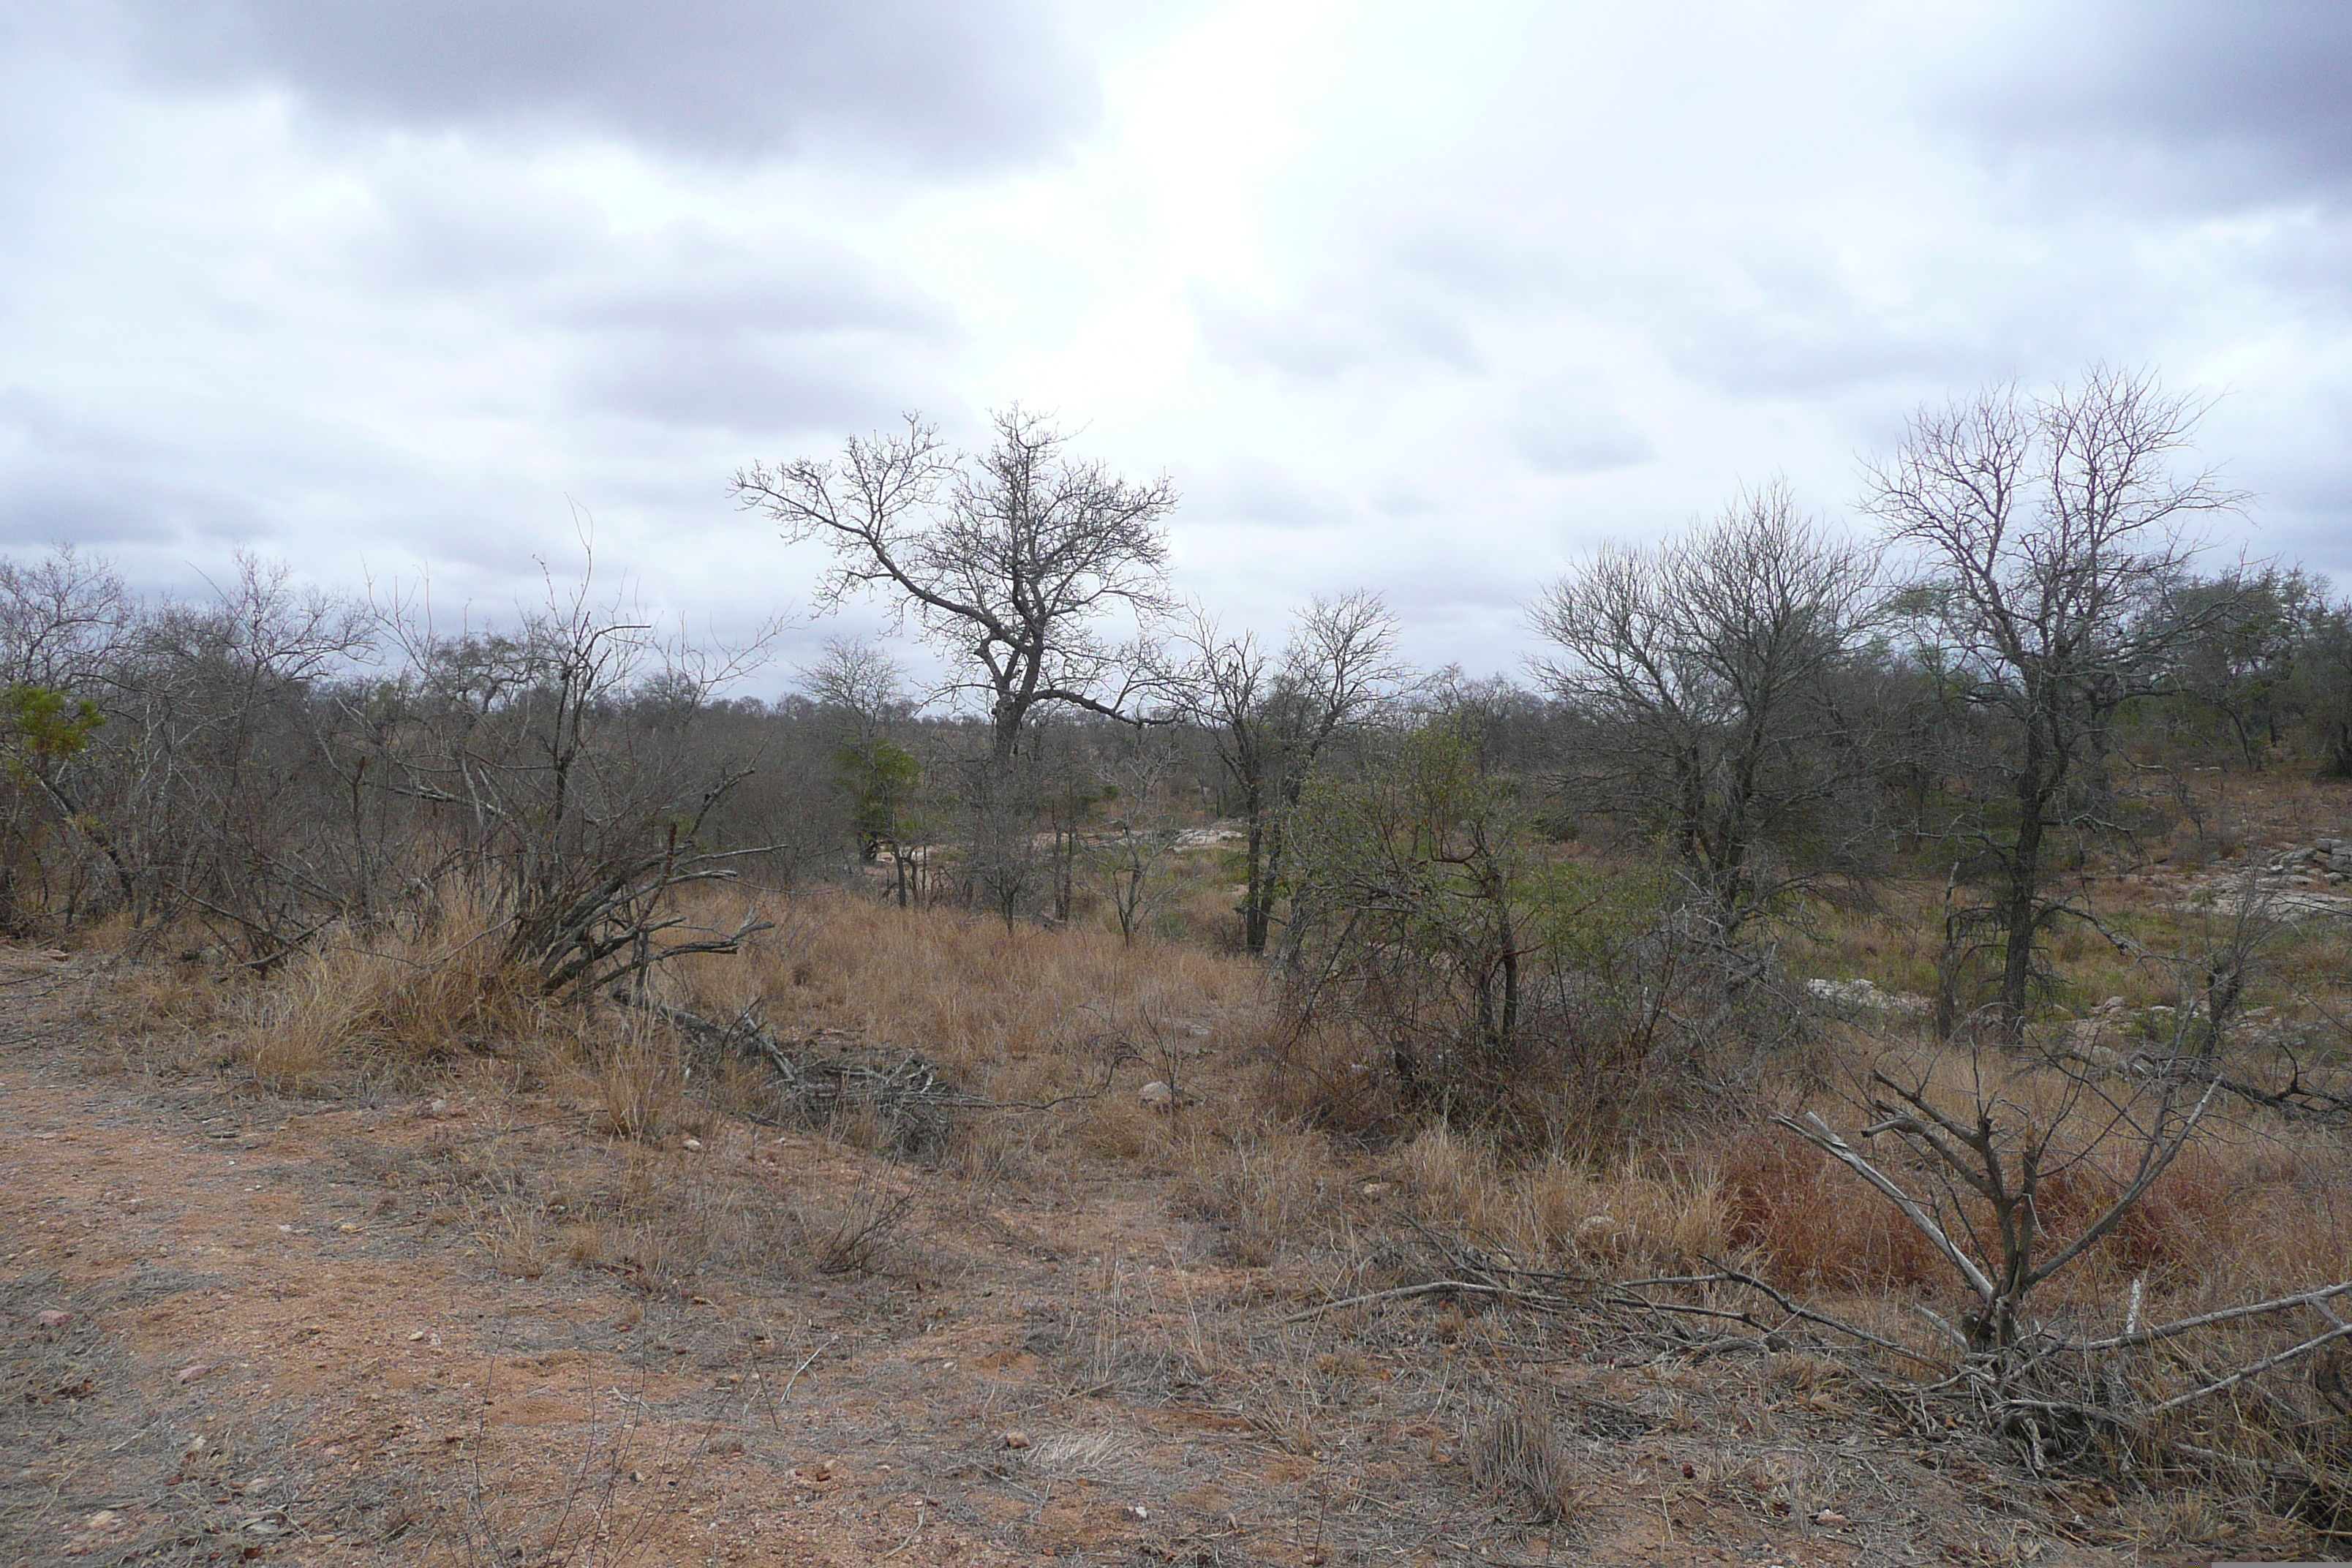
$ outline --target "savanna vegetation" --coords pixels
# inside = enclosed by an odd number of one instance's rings
[[[2153,1542],[2351,1533],[2352,1036],[2352,606],[2293,563],[2226,559],[2200,541],[2253,505],[2197,464],[2194,405],[2144,375],[2102,371],[2042,395],[2001,387],[1921,414],[1864,477],[1857,527],[1834,526],[1769,485],[1664,543],[1607,549],[1528,596],[1543,658],[1502,678],[1409,668],[1378,592],[1338,584],[1280,633],[1230,629],[1167,584],[1168,486],[1110,474],[1030,412],[1004,412],[985,452],[955,454],[924,424],[736,476],[740,501],[835,552],[819,603],[877,595],[948,673],[919,690],[885,645],[837,640],[778,702],[732,695],[774,634],[720,649],[673,642],[588,571],[490,629],[436,627],[417,605],[339,595],[253,559],[214,601],[140,600],[103,562],[67,550],[0,564],[0,925],[13,939],[117,954],[141,999],[136,1051],[288,1097],[418,1095],[485,1066],[589,1103],[614,1146],[654,1147],[730,1125],[807,1125],[924,1179],[1036,1184],[1097,1169],[1146,1184],[1228,1264],[1286,1279],[1284,1310],[1343,1337],[1438,1321],[1588,1354],[1793,1369],[1923,1445],[1967,1433],[2032,1487],[2097,1483]],[[901,1187],[762,1222],[646,1187],[634,1208],[589,1216],[495,1203],[473,1226],[504,1268],[615,1269],[652,1292],[788,1256],[812,1278],[880,1268]],[[1464,1428],[1477,1484],[1556,1525],[1589,1506],[1532,1375],[1496,1375]]]

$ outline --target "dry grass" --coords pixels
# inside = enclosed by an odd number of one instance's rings
[[[1481,1487],[1503,1496],[1543,1523],[1570,1523],[1584,1511],[1588,1500],[1551,1420],[1521,1406],[1496,1411],[1475,1429],[1466,1447],[1473,1479]]]
[[[1123,1182],[1150,1184],[1219,1264],[1324,1282],[1390,1267],[1408,1216],[1514,1268],[1622,1278],[1737,1265],[1922,1349],[1932,1346],[1909,1305],[1952,1306],[1949,1268],[1898,1213],[1810,1146],[1761,1125],[1763,1107],[1811,1104],[1850,1131],[1864,1120],[1856,1086],[1882,1068],[1959,1110],[1984,1100],[2053,1132],[2065,1163],[2041,1205],[2045,1254],[2105,1210],[2127,1179],[2134,1139],[2077,1079],[2046,1063],[1939,1050],[1906,1029],[1829,1028],[1814,1057],[1769,1066],[1747,1113],[1595,1153],[1567,1142],[1580,1108],[1563,1107],[1558,1147],[1506,1148],[1454,1125],[1413,1125],[1359,1064],[1361,1043],[1317,1037],[1276,1047],[1265,969],[1207,944],[1030,928],[821,891],[768,903],[776,925],[744,959],[693,959],[665,983],[711,1017],[758,1005],[776,1035],[809,1049],[922,1054],[964,1092],[1002,1108],[966,1112],[926,1171],[861,1155],[893,1152],[886,1131],[846,1119],[807,1135],[751,1131],[739,1114],[761,1103],[762,1069],[698,1054],[643,1022],[557,1023],[495,970],[461,921],[413,942],[325,951],[249,992],[174,970],[144,1007],[161,1031],[236,1017],[242,1061],[265,1088],[309,1092],[352,1081],[450,1072],[477,1046],[537,1039],[554,1082],[604,1145],[551,1159],[505,1137],[436,1144],[425,1163],[451,1224],[509,1275],[599,1270],[646,1291],[679,1297],[717,1281],[920,1275],[933,1267],[926,1233],[1003,1186],[1056,1205]],[[2214,1118],[2123,1225],[2036,1300],[2058,1320],[2114,1332],[2136,1284],[2146,1322],[2352,1276],[2352,1153],[2340,1132],[2234,1108]],[[1276,1449],[1310,1456],[1352,1373],[1213,1350],[1114,1269],[1090,1301],[1073,1384],[1165,1392],[1226,1370],[1266,1385],[1241,1401]],[[1898,885],[1870,912],[1827,910],[1797,960],[1805,973],[1920,993],[1933,984],[1940,889]],[[1460,1433],[1474,1478],[1520,1517],[1569,1522],[1586,1506],[1550,1420],[1529,1406],[1491,1403]],[[2064,997],[2178,1004],[2177,984],[2075,931],[2053,946]],[[2100,907],[2153,944],[2191,937],[2175,881],[2103,880]],[[2284,941],[2264,996],[2276,1003],[2346,982],[2344,934],[2319,929]],[[2194,1488],[2142,1510],[2150,1539],[2203,1540],[2227,1509]],[[2293,1422],[2326,1415],[2299,1384],[2273,1406],[2241,1411],[2243,1452],[2277,1454]],[[1474,1312],[1416,1300],[1433,1365],[1496,1330]],[[1831,1363],[1793,1354],[1759,1376],[1766,1405],[1811,1407]],[[2172,1386],[2244,1351],[2219,1337],[2129,1375]],[[1220,917],[1212,889],[1162,928],[1211,930]],[[1138,1098],[1150,1079],[1171,1086],[1165,1106]]]
[[[1441,1123],[1422,1132],[1398,1152],[1403,1184],[1426,1224],[1457,1231],[1487,1249],[1502,1248],[1523,1267],[1585,1269],[1590,1267],[1668,1272],[1693,1268],[1731,1251],[1733,1215],[1720,1182],[1708,1173],[1679,1173],[1662,1159],[1626,1158],[1601,1170],[1559,1155],[1535,1162],[1507,1163],[1486,1143]]]
[[[536,1037],[554,1023],[550,1010],[525,977],[502,963],[499,928],[487,910],[463,904],[447,907],[433,924],[410,933],[379,932],[328,943],[289,961],[266,988],[247,994],[247,1022],[240,1055],[260,1084],[278,1092],[314,1093],[352,1074],[373,1079],[404,1077],[466,1054]]]
[[[843,893],[818,893],[783,930],[763,939],[750,966],[704,961],[688,983],[714,1005],[739,1005],[748,990],[764,998],[773,1017],[845,1025],[877,1044],[921,1052],[999,1099],[1037,1098],[1039,1090],[1063,1091],[1055,1073],[1076,1058],[1097,1060],[1124,1050],[1156,1068],[1163,1052],[1183,1061],[1203,1041],[1262,1027],[1265,984],[1256,967],[1192,948],[1141,939],[1129,947],[1108,932],[1016,928],[946,910],[904,910]]]

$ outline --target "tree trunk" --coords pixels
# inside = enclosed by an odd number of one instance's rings
[[[1242,908],[1244,951],[1253,955],[1264,955],[1267,936],[1266,907],[1261,896],[1265,886],[1265,826],[1263,794],[1254,784],[1246,795],[1247,831],[1244,898]]]
[[[2017,788],[2019,820],[2000,912],[2005,947],[2003,973],[1999,1000],[1999,1030],[2001,1042],[2011,1047],[2021,1043],[2029,1000],[2033,947],[2040,918],[2039,877],[2046,793],[2049,787],[2035,755],[2020,773]]]

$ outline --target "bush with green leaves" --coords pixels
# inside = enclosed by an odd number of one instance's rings
[[[1298,821],[1284,992],[1291,1038],[1339,1036],[1351,1041],[1353,1071],[1381,1075],[1396,1100],[1412,1113],[1486,1122],[1515,1139],[1583,1145],[1610,1141],[1631,1117],[1688,1108],[1753,1065],[1752,1047],[1789,1026],[1764,954],[1722,947],[1706,921],[1686,918],[1675,900],[1681,885],[1667,864],[1599,867],[1566,857],[1540,833],[1516,782],[1487,771],[1462,725],[1443,718],[1402,737],[1389,756],[1346,780],[1328,780],[1307,792]]]

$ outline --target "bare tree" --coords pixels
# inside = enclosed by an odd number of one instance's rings
[[[891,855],[896,896],[902,908],[909,902],[914,863],[907,838],[910,814],[920,790],[923,772],[919,758],[890,735],[891,727],[908,719],[915,706],[905,695],[906,671],[876,642],[837,637],[826,642],[823,659],[802,671],[801,689],[814,702],[829,752],[835,795],[847,809],[861,862],[875,864],[886,850]]]
[[[675,897],[687,885],[732,879],[733,862],[757,849],[718,850],[704,835],[711,813],[753,770],[745,756],[701,756],[686,738],[708,694],[761,663],[775,627],[763,626],[744,647],[702,650],[667,638],[622,595],[601,596],[591,563],[572,585],[547,577],[543,603],[520,610],[510,633],[441,635],[417,603],[395,601],[380,611],[380,625],[408,667],[392,697],[401,715],[376,760],[383,788],[416,804],[438,861],[419,873],[425,886],[457,885],[485,899],[500,917],[509,961],[536,969],[547,991],[587,994],[619,980],[639,994],[652,964],[689,952],[730,952],[760,923],[750,916],[733,931],[695,931]]]
[[[1956,825],[1955,881],[1986,885],[1990,900],[1950,916],[1939,1017],[1948,1033],[1953,1020],[1954,959],[1982,928],[1996,933],[2003,960],[1995,1013],[2004,1040],[2021,1039],[2034,975],[2037,942],[2068,905],[2047,886],[2054,838],[2070,830],[2095,833],[2109,827],[2101,765],[2108,725],[2120,704],[2157,689],[2176,652],[2231,605],[2217,598],[2189,616],[2158,614],[2197,552],[2182,528],[2194,516],[2234,508],[2242,498],[2207,472],[2177,477],[2171,458],[2188,447],[2201,410],[2189,399],[2162,392],[2153,374],[2097,368],[2080,384],[2030,399],[2010,385],[1915,416],[1895,455],[1870,468],[1870,507],[1889,523],[1893,542],[1924,553],[1927,576],[1912,601],[1924,634],[1921,658],[1953,700],[1982,719],[1975,758],[1950,772],[1988,781]]]
[[[1278,654],[1248,631],[1228,637],[1206,612],[1196,606],[1177,631],[1173,645],[1181,663],[1165,680],[1182,714],[1213,735],[1220,761],[1238,794],[1246,834],[1244,889],[1242,909],[1244,947],[1252,953],[1265,952],[1280,891],[1290,818],[1307,783],[1335,739],[1399,694],[1409,673],[1395,653],[1396,624],[1379,595],[1360,590],[1337,598],[1312,602]]]
[[[1015,405],[994,415],[995,441],[986,453],[950,456],[933,427],[910,416],[902,433],[848,440],[839,459],[800,458],[773,468],[758,463],[737,473],[730,488],[741,505],[778,521],[787,540],[824,539],[836,563],[819,588],[818,603],[831,608],[856,593],[881,588],[936,648],[980,669],[953,682],[988,702],[994,755],[1007,759],[1019,751],[1024,722],[1042,705],[1067,705],[1125,720],[1140,661],[1104,638],[1096,623],[1118,607],[1149,613],[1164,607],[1165,519],[1177,499],[1165,479],[1138,485],[1067,455],[1066,434]]]
[[[1108,797],[1120,811],[1087,846],[1087,858],[1110,904],[1124,943],[1130,946],[1138,931],[1186,881],[1178,873],[1179,830],[1163,801],[1178,759],[1166,731],[1137,731],[1131,746],[1109,765]]]
[[[864,741],[880,735],[889,724],[908,718],[916,706],[907,696],[908,675],[903,666],[875,641],[847,637],[828,638],[819,661],[800,670],[799,689],[851,739]]]
[[[1741,495],[1709,528],[1654,549],[1604,548],[1591,563],[1555,584],[1531,612],[1535,626],[1561,653],[1535,666],[1545,686],[1591,726],[1577,779],[1593,806],[1664,837],[1699,888],[1726,939],[1790,890],[1856,868],[1871,819],[1861,805],[1877,757],[1856,648],[1871,625],[1874,573],[1867,554],[1832,540],[1801,514],[1783,484]]]

